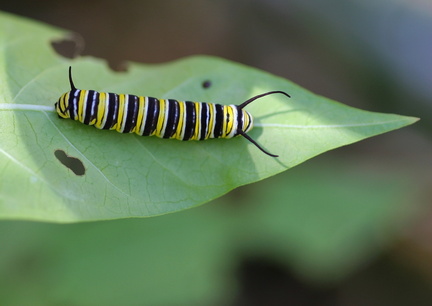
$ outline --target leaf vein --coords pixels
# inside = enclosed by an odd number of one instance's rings
[[[268,123],[257,123],[253,125],[256,127],[279,127],[283,128],[304,129],[308,129],[329,128],[341,128],[354,127],[373,126],[386,124],[391,123],[399,122],[401,120],[389,120],[391,121],[373,122],[360,123],[344,124],[332,124],[324,125],[326,124],[320,125],[294,125],[290,124]]]

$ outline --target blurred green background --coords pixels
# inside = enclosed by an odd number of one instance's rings
[[[329,152],[291,170],[265,181],[240,188],[209,204],[183,212],[149,219],[134,219],[67,225],[4,221],[0,222],[0,305],[366,305],[432,305],[432,214],[430,199],[432,164],[431,124],[432,102],[432,1],[372,0],[270,0],[206,1],[190,0],[150,1],[0,1],[0,9],[62,27],[79,34],[84,42],[81,54],[105,58],[114,70],[126,70],[125,61],[161,63],[196,54],[215,55],[256,67],[291,80],[316,93],[362,109],[421,117],[421,121],[413,126]]]

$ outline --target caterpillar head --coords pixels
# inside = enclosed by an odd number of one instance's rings
[[[241,123],[239,123],[238,130],[240,129],[241,130],[246,133],[253,129],[253,116],[247,111],[243,109],[238,109],[239,112],[241,112],[241,116],[239,116],[242,120],[241,119]]]

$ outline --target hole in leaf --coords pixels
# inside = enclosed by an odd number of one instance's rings
[[[202,83],[202,87],[206,89],[210,87],[212,85],[211,82],[212,81],[207,80]]]
[[[81,55],[84,49],[85,43],[83,37],[76,33],[70,33],[62,39],[52,41],[51,44],[54,50],[60,55],[67,58],[73,59]],[[111,59],[106,59],[108,65],[111,70],[118,72],[124,72],[128,71],[129,65],[128,61],[120,60],[115,61]]]
[[[84,42],[83,38],[79,35],[75,33],[70,33],[68,36],[63,39],[52,41],[51,44],[54,50],[60,55],[64,57],[73,59],[74,58],[78,57],[80,55],[84,48]]]
[[[63,150],[58,149],[54,151],[54,153],[55,157],[66,167],[73,171],[75,175],[81,176],[85,174],[85,169],[84,165],[80,159],[73,157],[67,155]]]
[[[110,69],[116,72],[127,72],[129,68],[129,63],[126,61],[108,61],[108,65]]]

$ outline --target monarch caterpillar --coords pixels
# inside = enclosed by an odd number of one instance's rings
[[[212,103],[184,101],[180,101],[172,99],[161,99],[125,94],[105,93],[92,90],[81,90],[76,88],[72,79],[71,67],[69,67],[69,79],[71,90],[63,94],[55,104],[55,108],[60,118],[68,118],[79,121],[87,125],[93,125],[97,128],[115,130],[122,133],[135,133],[142,136],[156,136],[162,138],[174,138],[180,140],[205,140],[211,138],[230,138],[240,135],[244,137],[267,155],[274,157],[279,157],[268,152],[247,134],[253,127],[253,116],[242,108],[257,99],[271,94],[280,93],[290,97],[287,93],[280,91],[272,91],[257,95],[238,105],[224,105]]]

